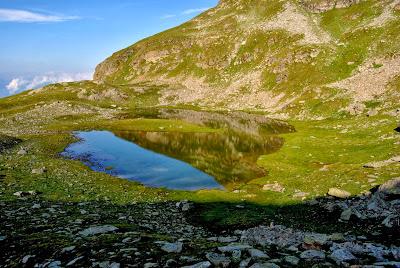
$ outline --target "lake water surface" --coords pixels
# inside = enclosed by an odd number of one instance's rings
[[[151,112],[147,111],[141,114],[126,115],[127,118],[145,117],[150,118],[177,119],[200,125],[216,128],[221,128],[225,131],[210,133],[197,133],[175,132],[118,131],[114,132],[104,131],[75,132],[75,136],[81,140],[67,147],[63,155],[83,162],[93,170],[103,172],[123,178],[139,182],[148,186],[184,190],[215,189],[232,189],[239,184],[244,184],[254,179],[265,176],[267,171],[256,164],[259,156],[277,151],[283,144],[283,139],[275,135],[276,134],[295,131],[292,127],[285,123],[268,119],[263,116],[235,112],[227,114],[178,110],[158,110]]]

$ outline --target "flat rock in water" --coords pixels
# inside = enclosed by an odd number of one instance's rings
[[[118,230],[118,228],[114,226],[110,225],[105,225],[103,226],[98,226],[90,227],[80,232],[79,231],[79,235],[86,237],[89,236],[114,232]]]
[[[351,193],[347,192],[347,191],[336,188],[330,188],[328,192],[328,195],[338,198],[343,198],[341,199],[349,198],[351,195]]]

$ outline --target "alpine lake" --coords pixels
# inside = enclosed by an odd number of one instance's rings
[[[140,183],[149,187],[194,191],[204,189],[213,189],[230,190],[239,184],[243,184],[254,179],[266,176],[268,171],[256,164],[260,156],[276,152],[282,147],[284,140],[277,134],[295,132],[294,127],[284,122],[270,119],[263,115],[251,114],[243,112],[212,112],[172,109],[159,109],[155,110],[141,110],[134,114],[123,114],[124,119],[144,118],[180,120],[189,123],[218,130],[214,132],[191,132],[167,131],[161,127],[158,131],[131,131],[123,130],[113,131],[103,130],[77,131],[73,133],[78,141],[69,145],[62,154],[65,157],[81,161],[93,170]]]

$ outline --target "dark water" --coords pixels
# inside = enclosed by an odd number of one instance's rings
[[[240,113],[232,113],[228,114],[177,110],[158,110],[132,115],[126,115],[127,118],[134,117],[177,119],[214,128],[223,128],[224,132],[208,133],[155,132],[135,131],[117,131],[113,133],[106,131],[76,132],[75,135],[79,138],[80,142],[70,145],[63,154],[70,157],[81,160],[94,170],[108,173],[123,178],[140,182],[147,186],[186,190],[211,189],[233,189],[235,186],[266,175],[267,171],[256,164],[259,156],[277,151],[283,144],[283,139],[274,134],[295,131],[292,127],[285,123],[268,119],[263,116]]]

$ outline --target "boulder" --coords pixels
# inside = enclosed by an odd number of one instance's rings
[[[156,243],[163,245],[161,246],[161,250],[162,250],[168,253],[178,253],[182,252],[183,247],[183,243],[179,242],[174,243],[164,242],[166,241],[161,241]]]
[[[184,266],[180,268],[208,268],[212,266],[212,264],[208,261],[203,261],[205,262],[200,262],[193,265],[188,266]]]
[[[232,252],[238,250],[244,250],[252,248],[250,245],[244,244],[240,244],[234,243],[226,246],[218,247],[218,250],[224,253],[227,252]]]
[[[349,198],[351,195],[352,194],[344,190],[336,188],[330,188],[328,192],[328,195],[331,196],[338,198],[345,199],[345,198]]]
[[[263,186],[263,190],[266,191],[270,191],[283,193],[285,190],[285,188],[283,186],[278,183],[273,183],[275,184],[266,184]]]
[[[47,169],[45,167],[41,167],[43,168],[33,169],[31,172],[31,173],[37,175],[41,175],[47,172]]]
[[[206,257],[213,265],[217,267],[221,267],[225,268],[229,266],[231,262],[231,260],[223,254],[213,253],[208,253],[207,252]]]
[[[284,262],[289,265],[291,266],[295,266],[297,267],[300,261],[300,259],[294,256],[285,256],[284,258]]]
[[[252,268],[279,268],[281,267],[276,264],[272,263],[256,263],[251,266],[249,267]]]
[[[78,233],[79,235],[85,237],[101,234],[109,233],[117,231],[118,229],[117,227],[110,225],[106,225],[102,226],[96,226],[90,227]]]
[[[336,249],[338,250],[334,250],[329,257],[331,259],[337,263],[339,265],[345,262],[348,263],[354,262],[358,260],[358,258],[353,255],[348,249]]]
[[[253,260],[269,259],[270,258],[267,254],[260,250],[256,249],[248,249],[249,254]]]
[[[400,198],[400,177],[398,177],[390,180],[381,185],[378,189],[378,194],[384,199],[396,199]]]
[[[326,257],[325,253],[323,251],[315,250],[308,250],[306,251],[305,251],[300,254],[300,258],[309,261],[317,261],[324,260]]]

